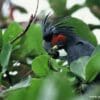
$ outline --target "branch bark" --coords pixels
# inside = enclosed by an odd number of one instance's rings
[[[89,24],[89,28],[92,30],[96,29],[100,29],[100,25],[97,25]]]

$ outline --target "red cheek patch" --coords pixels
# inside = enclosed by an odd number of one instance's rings
[[[66,41],[66,37],[63,35],[54,35],[51,41],[51,42],[53,46],[57,44],[57,43],[61,41],[61,42],[65,42]]]

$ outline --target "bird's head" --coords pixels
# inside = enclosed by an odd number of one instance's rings
[[[60,19],[59,21],[59,19],[53,22],[49,21],[48,20],[49,15],[47,15],[43,21],[42,28],[43,26],[43,38],[45,41],[46,42],[51,44],[51,47],[55,47],[55,45],[58,46],[59,50],[60,48],[64,48],[64,47],[73,35],[73,28],[68,26],[65,25],[67,24],[63,23],[65,22]]]

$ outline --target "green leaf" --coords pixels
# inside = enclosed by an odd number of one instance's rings
[[[100,8],[100,1],[98,0],[86,0],[86,4],[89,6],[94,6],[92,5],[99,6]]]
[[[34,73],[38,76],[44,76],[48,75],[49,71],[50,71],[48,66],[49,56],[47,55],[42,55],[37,57],[33,60],[32,65],[32,69]]]
[[[0,28],[0,50],[2,47],[2,30]]]
[[[10,88],[9,88],[6,90],[4,91],[7,92],[15,90],[22,88],[25,88],[29,86],[32,78],[30,76],[20,82],[16,84]]]
[[[50,58],[49,63],[51,64],[52,70],[59,71],[60,71],[60,70],[62,67],[60,63],[56,63],[58,62],[54,59],[52,58]]]
[[[100,19],[100,0],[86,0],[86,4],[85,2],[86,6],[88,6],[93,14]]]
[[[70,70],[76,75],[80,77],[81,79],[85,80],[86,78],[85,73],[85,69],[89,59],[89,57],[87,56],[83,57],[82,57],[77,60],[73,61],[70,66]]]
[[[14,5],[14,7],[15,9],[20,11],[22,13],[27,13],[26,9],[20,6],[16,5]]]
[[[72,87],[69,81],[68,81],[66,76],[62,74],[58,73],[54,73],[54,74],[49,75],[43,82],[41,86],[38,98],[38,100],[72,100],[72,99],[74,96],[74,92],[72,91]]]
[[[25,99],[26,97],[26,93],[27,89],[25,88],[20,88],[22,89],[18,89],[11,91],[9,91],[6,95],[5,99],[3,100],[27,100]]]
[[[18,23],[14,22],[12,22],[8,27],[4,33],[3,38],[3,42],[4,44],[8,43],[15,38],[16,38],[17,35],[21,33],[22,29]]]
[[[9,61],[11,55],[12,49],[12,45],[10,44],[6,44],[4,45],[3,46],[3,47],[1,51],[0,58],[0,63],[2,67],[2,72],[5,72],[7,70]]]
[[[24,56],[30,55],[31,56],[35,56],[45,53],[45,50],[43,49],[42,42],[43,42],[42,37],[41,29],[39,25],[32,24],[29,29],[25,35],[25,36],[22,37],[21,41],[20,45],[21,44],[19,51],[18,50],[16,51],[19,57],[24,58],[26,57]]]
[[[9,91],[5,93],[4,92],[5,97],[4,100],[72,100],[72,99],[74,96],[74,92],[72,91],[72,87],[70,82],[67,80],[66,76],[63,75],[58,73],[54,73],[56,74],[52,74],[47,77],[45,78],[47,79],[41,78],[43,79],[34,79],[36,78],[32,79],[32,80],[30,84],[30,86],[23,88],[18,89]]]
[[[97,75],[99,72],[100,74],[100,46],[98,46],[95,50],[87,65],[86,68],[86,72],[85,70],[86,74],[86,80],[89,82],[93,81]]]
[[[42,81],[41,79],[34,79],[30,82],[30,86],[23,88],[12,90],[11,90],[6,93],[5,100],[37,100],[38,95],[39,91]]]
[[[93,56],[99,53],[100,53],[100,45],[98,45],[93,52],[91,56]]]
[[[56,16],[65,16],[67,12],[66,8],[66,4],[67,0],[49,0],[50,7],[52,8],[55,13]]]
[[[43,81],[43,79],[32,79],[31,84],[29,88],[27,88],[27,92],[26,99],[24,100],[39,100],[36,98],[38,98],[41,86],[41,85]]]
[[[95,36],[89,28],[88,25],[87,25],[82,21],[76,18],[72,18],[71,17],[67,18],[61,19],[62,26],[63,25],[74,27],[73,28],[74,33],[81,37],[83,39],[88,41],[94,45],[95,47],[97,45],[97,41]]]

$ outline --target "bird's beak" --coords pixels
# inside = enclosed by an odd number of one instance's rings
[[[52,47],[48,52],[48,54],[52,56],[52,57],[56,59],[57,58],[59,57],[59,52],[56,50],[58,50],[58,46],[56,45]]]
[[[63,45],[59,44],[54,45],[51,49],[54,50],[58,50],[63,48]]]
[[[54,50],[58,50],[58,48],[59,50],[58,45],[55,45],[50,49]]]

